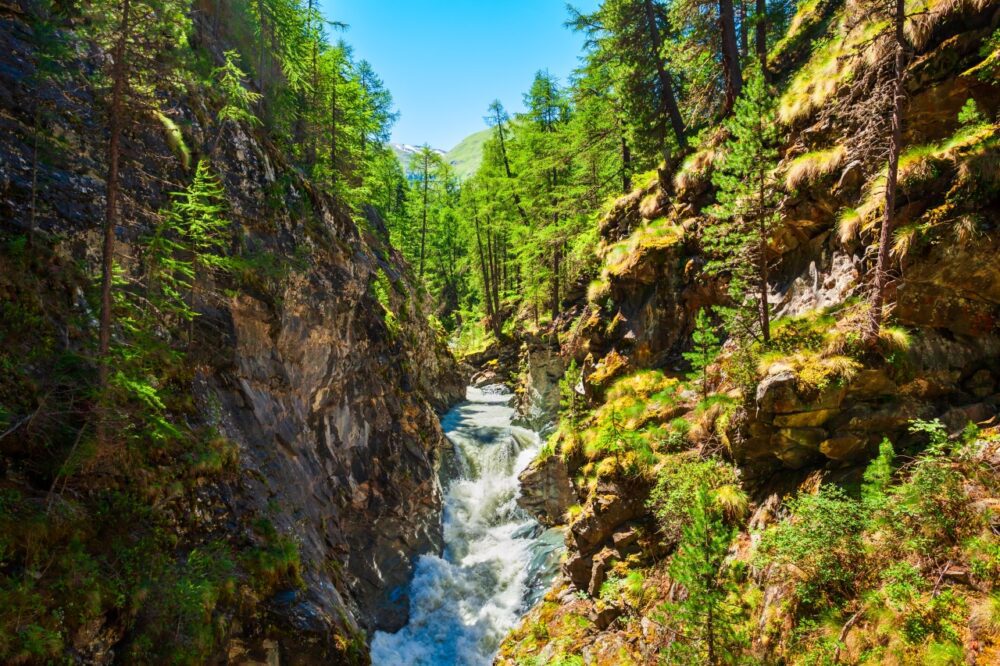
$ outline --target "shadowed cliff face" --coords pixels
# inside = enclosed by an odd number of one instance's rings
[[[198,530],[231,541],[256,540],[252,523],[263,515],[283,535],[298,543],[305,587],[288,590],[238,613],[227,639],[235,656],[279,651],[284,659],[306,661],[343,653],[343,645],[332,645],[333,636],[403,626],[408,602],[401,590],[410,577],[414,555],[441,548],[441,494],[435,471],[443,438],[436,414],[461,396],[464,388],[457,366],[427,322],[425,304],[409,282],[400,255],[389,246],[377,214],[369,209],[363,231],[339,203],[319,192],[257,131],[230,121],[220,129],[208,110],[218,104],[194,95],[164,103],[165,113],[178,125],[194,159],[208,159],[223,183],[235,246],[248,256],[268,258],[267,269],[199,284],[188,356],[198,417],[239,446],[238,475],[205,489],[213,510],[198,516]],[[60,88],[36,84],[28,18],[19,8],[4,5],[0,10],[0,214],[4,233],[24,234],[29,226],[32,195],[32,111],[38,98],[45,100],[47,128],[60,140],[44,149],[37,171],[36,232],[63,263],[77,263],[91,275],[98,272],[106,166],[102,111],[83,75]],[[143,244],[168,196],[192,177],[168,144],[163,125],[139,109],[129,119],[123,149],[124,222],[116,229],[117,259],[127,275],[136,275]],[[54,319],[69,316],[93,317],[81,297],[50,304]],[[206,27],[196,25],[196,40],[215,54],[223,50]],[[390,284],[388,297],[378,298],[373,288],[377,279]],[[52,272],[52,287],[72,292],[73,287]],[[90,72],[95,63],[80,59],[69,71]],[[78,347],[86,341],[66,336],[65,345]],[[387,308],[398,314],[393,326],[387,324]],[[125,630],[109,629],[110,635],[125,638]],[[104,618],[110,628],[119,620]]]

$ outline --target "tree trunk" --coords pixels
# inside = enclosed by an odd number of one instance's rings
[[[338,74],[335,70],[331,82],[331,107],[330,112],[331,128],[330,149],[329,153],[331,176],[331,188],[336,187],[338,170],[337,163],[337,142],[338,138],[337,117],[337,84]]]
[[[627,194],[632,191],[631,168],[631,151],[624,132],[621,132],[621,148],[622,170],[622,190],[623,194]]]
[[[559,315],[560,305],[559,297],[560,293],[560,275],[561,253],[561,246],[557,243],[553,249],[553,274],[551,302],[552,321],[554,322]]]
[[[902,147],[901,116],[904,91],[903,86],[903,77],[905,66],[904,42],[905,38],[903,30],[905,15],[904,0],[896,0],[894,22],[895,58],[895,70],[892,88],[891,131],[889,147],[888,167],[885,191],[884,214],[880,232],[879,247],[875,269],[874,284],[870,299],[870,314],[865,339],[868,344],[873,344],[877,341],[884,318],[883,310],[889,281],[888,271],[890,258],[889,249],[894,220],[894,212],[898,175],[898,165],[900,152]]]
[[[311,59],[311,65],[312,69],[311,80],[312,86],[310,111],[317,113],[319,108],[318,95],[318,51],[317,36],[312,33],[312,25],[314,14],[314,4],[315,0],[309,0],[308,5],[308,14],[309,30],[312,48]],[[317,158],[317,143],[316,138],[317,132],[310,131],[307,159],[310,169],[315,166]]]
[[[37,211],[38,138],[41,112],[41,105],[40,98],[36,96],[35,104],[36,105],[33,122],[32,168],[31,207],[27,243],[28,248],[33,248],[35,240],[35,235]]]
[[[262,105],[266,102],[264,95],[266,94],[265,57],[265,28],[266,24],[265,19],[265,7],[264,0],[258,0],[257,3],[260,26],[260,33],[258,47],[258,74]]]
[[[763,213],[759,216],[758,229],[759,237],[758,256],[759,292],[759,317],[763,340],[765,344],[770,343],[770,318],[768,298],[768,283],[769,275],[767,253],[768,245]]]
[[[423,163],[422,204],[422,216],[421,237],[419,261],[419,275],[422,281],[424,273],[425,245],[427,228],[428,198],[428,185],[429,169],[428,158],[424,154]]]
[[[496,126],[498,131],[498,135],[505,172],[507,180],[513,179],[512,171],[510,167],[507,153],[503,128],[502,118],[498,109],[495,116]],[[523,207],[518,193],[514,190],[513,198],[516,208],[522,221],[525,225],[529,224],[528,217]]]
[[[112,291],[115,229],[118,212],[120,142],[123,124],[124,100],[128,84],[127,48],[130,35],[130,0],[122,0],[119,33],[114,55],[112,97],[109,117],[110,133],[108,148],[108,166],[105,221],[103,235],[101,298],[101,312],[99,328],[99,388],[101,401],[105,399],[109,381],[110,367],[110,344],[112,317]],[[107,419],[103,404],[99,411],[97,422],[97,442],[102,445],[107,443]]]
[[[723,67],[726,81],[726,94],[724,112],[728,114],[740,93],[742,88],[742,81],[739,56],[735,26],[733,0],[719,0],[719,18],[721,33]]]
[[[748,24],[748,9],[747,4],[748,0],[739,0],[739,52],[741,58],[745,58],[749,51]]]
[[[767,68],[767,11],[766,0],[756,0],[755,21],[755,48],[761,71],[765,81],[769,81],[769,76]]]
[[[660,50],[663,46],[659,30],[656,24],[654,9],[651,0],[645,0],[644,4],[647,29],[651,41],[650,48],[656,63],[657,75],[660,86],[659,94],[661,105],[661,110],[667,113],[674,133],[679,146],[682,150],[686,148],[685,128],[674,93],[672,77],[666,69],[660,56]],[[664,144],[661,148],[665,162],[669,161],[669,148],[664,139]]]
[[[473,216],[479,257],[483,282],[484,298],[490,327],[496,334],[497,330],[497,322],[496,309],[493,304],[491,290],[491,281],[481,238],[480,227],[478,216]]]

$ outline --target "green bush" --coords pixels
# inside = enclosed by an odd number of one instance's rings
[[[807,607],[816,609],[848,599],[858,590],[859,580],[864,577],[865,554],[862,534],[866,521],[866,515],[860,502],[848,497],[843,490],[835,486],[825,485],[814,495],[799,495],[788,503],[791,516],[765,531],[755,555],[758,566],[777,565],[791,565],[797,568],[796,598]]]

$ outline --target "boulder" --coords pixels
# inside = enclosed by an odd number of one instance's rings
[[[517,500],[518,505],[525,509],[542,524],[548,527],[564,523],[566,512],[577,500],[565,459],[557,454],[534,460],[520,475],[521,493]]]
[[[598,554],[593,557],[590,580],[587,589],[589,594],[593,597],[599,597],[601,588],[607,578],[607,573],[616,559],[618,559],[618,553],[610,548],[604,547]]]
[[[593,554],[623,524],[640,516],[646,511],[643,502],[644,493],[626,493],[612,487],[599,487],[597,496],[588,503],[582,513],[570,527],[570,536],[577,551],[584,554]]]

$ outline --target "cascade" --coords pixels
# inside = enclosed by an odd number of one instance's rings
[[[519,490],[518,475],[538,453],[542,442],[537,433],[511,424],[516,412],[510,404],[513,394],[500,385],[481,388],[468,387],[466,400],[451,410],[441,421],[451,447],[441,462],[441,483],[444,490],[443,522],[445,546],[442,554],[424,554],[418,559],[410,588],[410,623],[394,634],[377,632],[372,643],[372,661],[377,666],[415,666],[474,665],[490,663],[503,637],[544,593],[557,569],[563,542],[562,533],[556,529],[546,530],[515,503]]]

